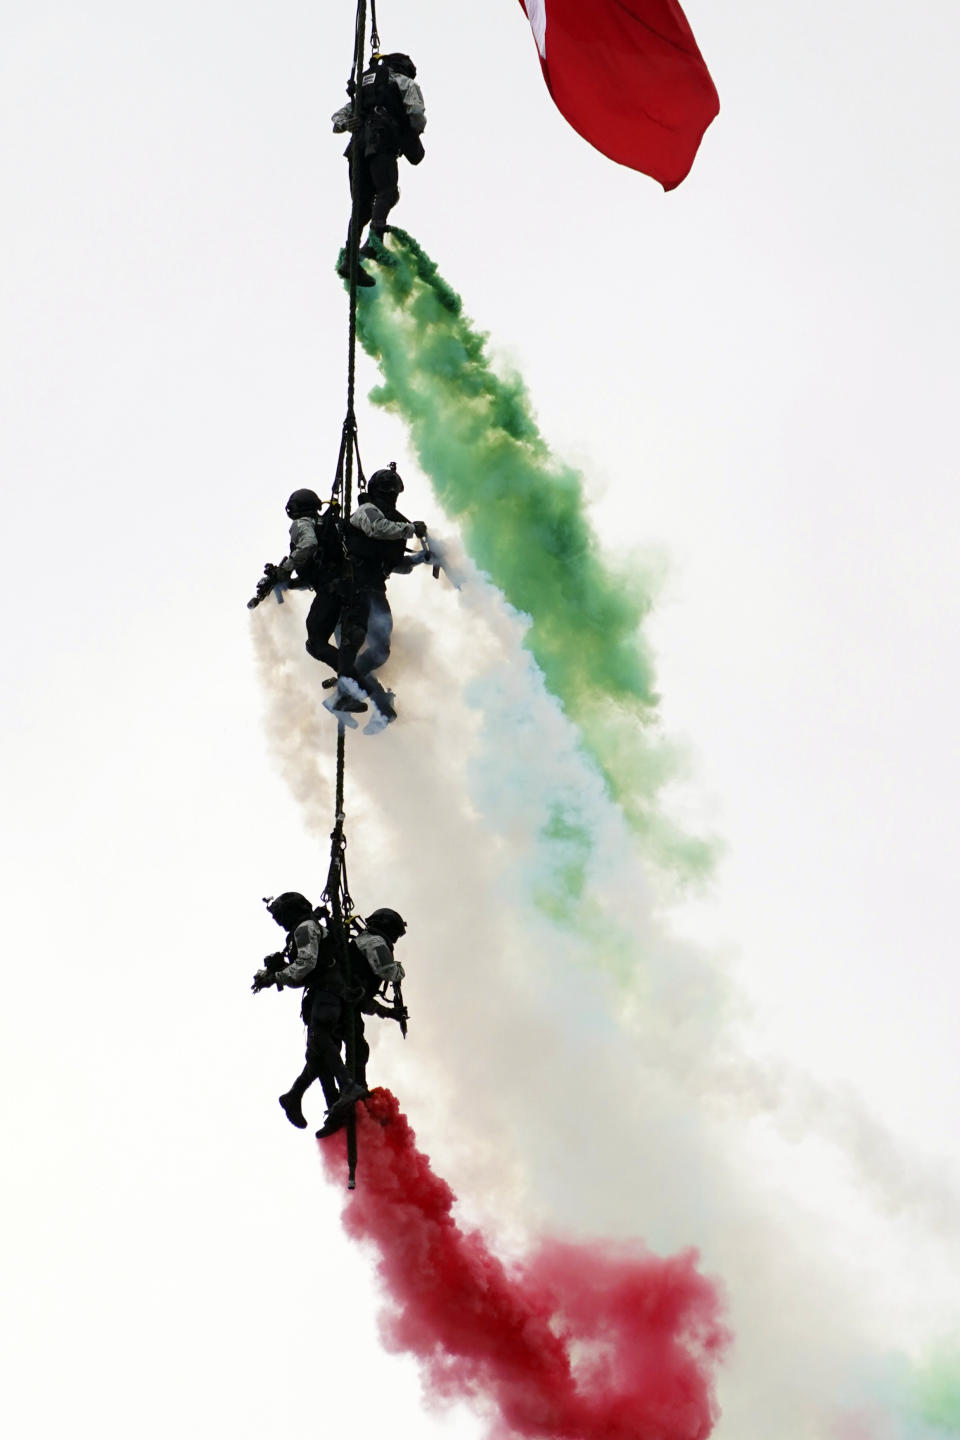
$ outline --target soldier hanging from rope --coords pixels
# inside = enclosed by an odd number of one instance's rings
[[[368,1094],[365,1084],[354,1082],[341,1056],[343,1008],[347,990],[345,978],[338,964],[336,946],[320,923],[309,901],[300,892],[286,892],[266,903],[270,915],[288,933],[284,950],[266,959],[262,968],[255,973],[252,988],[255,993],[274,984],[277,988],[302,988],[301,1017],[307,1027],[305,1066],[289,1090],[278,1098],[289,1121],[298,1128],[307,1128],[301,1107],[302,1097],[314,1080],[319,1079],[327,1102],[329,1115],[343,1114]]]
[[[360,930],[350,936],[348,964],[353,984],[347,983],[338,955],[338,946],[327,925],[321,924],[308,900],[298,892],[287,892],[268,902],[269,914],[289,933],[284,950],[267,958],[252,980],[254,993],[274,985],[279,988],[302,988],[301,1016],[307,1028],[305,1066],[288,1090],[278,1100],[289,1121],[298,1128],[307,1128],[301,1102],[310,1086],[319,1079],[327,1105],[327,1118],[317,1137],[322,1138],[345,1125],[355,1102],[367,1096],[366,1073],[370,1050],[364,1035],[363,1014],[396,1020],[405,1036],[407,1015],[400,987],[405,972],[393,956],[394,946],[407,929],[404,919],[395,911],[383,907],[371,913]],[[341,1053],[347,1025],[354,1025],[356,1078],[352,1080]],[[390,1005],[383,1004],[389,987],[393,991]]]
[[[403,1002],[401,984],[405,972],[394,956],[394,946],[406,932],[406,922],[395,910],[381,907],[366,917],[363,929],[353,935],[350,942],[350,964],[352,979],[358,998],[348,1014],[346,1023],[354,1026],[354,1066],[356,1082],[365,1089],[367,1083],[366,1072],[370,1051],[365,1035],[364,1016],[372,1016],[397,1021],[405,1038],[408,1015]],[[316,1132],[316,1137],[321,1140],[349,1122],[350,1105],[335,1105],[329,1112],[323,1127]],[[390,1004],[384,1004],[389,990],[393,993]]]
[[[337,688],[325,705],[344,725],[356,726],[355,714],[366,711],[371,700],[376,710],[365,729],[374,734],[396,717],[393,693],[385,689],[374,674],[389,658],[393,616],[385,593],[388,576],[408,573],[419,563],[435,564],[435,577],[442,561],[427,547],[425,522],[406,520],[395,504],[404,484],[393,463],[371,475],[346,526],[340,519],[338,501],[325,508],[315,491],[304,487],[291,493],[285,508],[290,522],[290,552],[278,565],[268,564],[249,607],[257,606],[274,590],[280,596],[286,588],[311,588],[316,592],[306,618],[306,651],[335,673],[323,686]],[[416,538],[422,543],[420,552],[406,551],[405,541]],[[339,648],[331,639],[339,626]]]
[[[352,99],[332,116],[334,133],[352,132],[346,151],[351,174],[351,193],[355,195],[355,219],[360,233],[369,222],[371,236],[358,253],[364,258],[377,260],[379,254],[373,239],[382,242],[387,226],[388,215],[399,199],[398,162],[400,154],[415,166],[425,157],[421,136],[427,123],[422,93],[415,82],[416,66],[405,54],[394,53],[373,59],[361,78],[359,116],[354,103],[354,81],[347,86]],[[353,219],[337,272],[345,281],[350,279],[349,258]],[[362,286],[374,286],[375,279],[359,265],[356,282]],[[354,193],[354,167],[356,167],[356,189]]]
[[[333,697],[324,704],[340,719],[349,720],[350,711],[367,708],[357,694],[357,687],[371,699],[377,711],[365,727],[366,733],[374,733],[396,718],[393,692],[384,689],[374,674],[389,658],[393,622],[385,584],[390,575],[408,573],[429,551],[413,557],[405,548],[406,539],[425,539],[427,531],[424,521],[410,521],[397,510],[396,502],[404,487],[394,461],[389,467],[371,475],[343,534],[352,580],[341,614],[340,679]],[[307,650],[318,658],[327,658],[318,651],[319,634],[311,636],[309,620]]]

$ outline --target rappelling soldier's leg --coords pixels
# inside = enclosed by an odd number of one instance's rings
[[[307,1124],[301,1108],[303,1096],[316,1077],[316,1073],[312,1066],[308,1063],[288,1091],[279,1097],[279,1102],[290,1123],[299,1128],[306,1128]]]
[[[335,591],[317,591],[306,618],[306,650],[312,657],[328,665],[335,672],[339,669],[339,652],[330,639],[340,618],[342,603],[340,595]]]
[[[349,713],[360,713],[367,709],[366,703],[356,695],[351,694],[349,688],[341,685],[336,676],[342,665],[341,652],[331,642],[330,637],[337,623],[341,620],[342,600],[338,592],[317,592],[308,614],[306,625],[307,631],[306,650],[314,658],[328,665],[336,674],[331,683],[337,685],[337,693],[324,706],[333,712],[340,710]],[[348,664],[342,673],[349,679],[356,680],[353,664]]]
[[[369,593],[357,586],[342,604],[340,623],[339,669],[341,674],[356,682],[361,680],[357,665],[358,654],[366,639],[370,599]]]
[[[364,646],[356,662],[356,674],[362,685],[371,673],[385,664],[390,654],[392,631],[392,614],[385,591],[371,591],[368,596],[366,611],[366,630]]]
[[[384,153],[370,156],[367,162],[373,192],[370,219],[370,233],[382,242],[386,231],[388,215],[399,199],[398,174],[398,160],[396,154]],[[360,251],[364,258],[378,258],[375,249],[368,243]]]
[[[379,718],[375,716],[367,728],[369,733],[374,733],[396,717],[393,693],[385,688],[372,673],[386,663],[389,657],[392,632],[392,615],[385,591],[372,591],[369,598],[366,639],[364,648],[358,659],[356,669],[359,682],[379,712]]]
[[[370,1058],[370,1049],[363,1031],[363,1016],[356,1010],[356,1020],[352,1017],[348,1024],[356,1024],[356,1047],[354,1047],[354,1066],[357,1072],[357,1081],[350,1081],[352,1089],[341,1093],[337,1100],[328,1110],[327,1117],[317,1131],[317,1140],[323,1140],[336,1132],[343,1129],[351,1109],[358,1100],[364,1100],[370,1093],[367,1089],[367,1062]]]
[[[370,1054],[369,1045],[365,1038],[364,1022],[362,1013],[357,1010],[356,1015],[355,1050],[355,1066],[357,1082],[366,1089],[366,1070]]]
[[[345,603],[341,620],[340,654],[342,672],[358,682],[360,691],[370,698],[386,721],[397,718],[391,695],[373,676],[372,670],[383,663],[389,654],[392,617],[383,592],[358,585]],[[383,727],[379,722],[374,729]],[[362,646],[364,651],[358,658]]]
[[[364,229],[372,217],[375,192],[368,159],[362,158],[358,161],[357,180],[356,211],[358,245]],[[351,215],[345,247],[341,253],[341,257],[337,272],[340,277],[349,282],[350,276],[349,261],[351,244],[353,236],[353,216]],[[371,287],[376,283],[373,277],[358,264],[357,273],[357,282],[360,287]],[[354,163],[352,154],[349,160],[352,194]]]
[[[313,1000],[308,1031],[307,1052],[308,1064],[321,1079],[325,1075],[336,1082],[336,1090],[329,1102],[331,1109],[343,1107],[364,1096],[366,1087],[354,1083],[340,1053],[340,1045],[335,1033],[341,1014],[341,1003],[338,997],[321,995]],[[325,1085],[325,1097],[331,1093]]]
[[[392,616],[383,589],[358,586],[345,604],[342,615],[340,652],[343,673],[355,678],[360,688],[373,702],[382,717],[373,727],[374,731],[397,717],[392,695],[377,681],[372,672],[386,661],[389,655],[392,630]]]

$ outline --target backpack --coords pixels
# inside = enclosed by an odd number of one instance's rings
[[[410,139],[419,140],[410,129],[402,94],[387,63],[381,62],[366,71],[361,80],[361,104],[364,123],[364,148],[367,154],[387,151],[406,154]]]
[[[327,992],[342,1000],[347,997],[347,987],[340,965],[336,944],[328,932],[324,931],[321,936],[317,965],[305,983],[301,1005],[301,1019],[305,1025],[309,1025],[310,1015],[314,995],[319,992]]]
[[[333,590],[339,582],[344,564],[344,544],[338,512],[331,504],[318,518],[315,524],[317,547],[305,574],[301,578],[315,590]]]

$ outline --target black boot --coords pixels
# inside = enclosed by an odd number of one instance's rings
[[[325,1138],[339,1130],[345,1126],[347,1122],[347,1114],[345,1110],[344,1112],[331,1114],[325,1121],[323,1126],[315,1133],[315,1138],[320,1139]]]
[[[382,255],[386,228],[371,225],[366,243],[359,249],[359,255],[364,259],[379,261]]]
[[[332,696],[323,702],[324,706],[340,721],[355,728],[356,722],[351,716],[367,711],[367,702],[359,698],[359,693],[351,693],[358,690],[356,683],[348,680],[344,684],[344,677],[340,677],[337,687]]]
[[[374,713],[364,728],[364,734],[377,734],[396,718],[395,697],[393,693],[367,678],[364,682],[374,707]]]
[[[341,251],[337,269],[337,273],[340,278],[349,283],[350,277],[349,258],[346,251]],[[374,278],[358,264],[357,271],[357,284],[361,287],[373,287],[376,283]]]
[[[369,1098],[369,1092],[364,1084],[349,1081],[337,1099],[331,1107],[327,1117],[327,1123],[334,1119],[344,1118],[358,1101]]]
[[[307,1067],[297,1079],[287,1092],[279,1097],[279,1103],[290,1123],[299,1129],[307,1128],[307,1122],[302,1111],[301,1104],[303,1096],[314,1078],[312,1071]]]

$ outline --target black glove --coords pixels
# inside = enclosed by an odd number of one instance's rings
[[[412,522],[415,535],[422,540],[427,534],[427,526],[425,522],[421,521]]]
[[[277,972],[286,966],[286,958],[283,952],[276,952],[264,958],[261,969],[256,972],[251,988],[254,994],[275,983]]]

